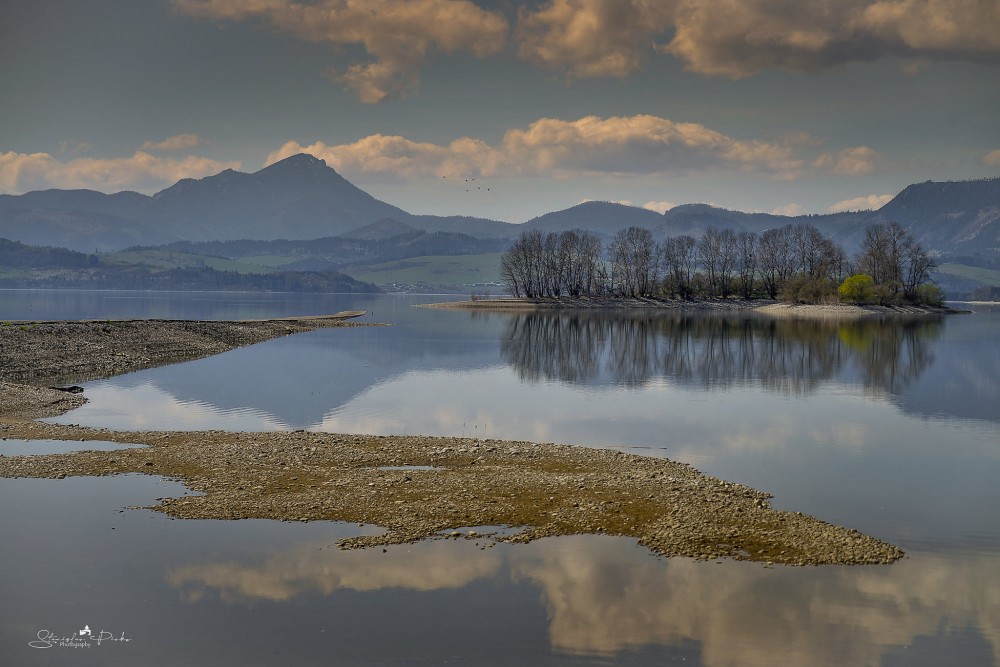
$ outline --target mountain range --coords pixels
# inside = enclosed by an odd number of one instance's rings
[[[415,215],[375,198],[349,182],[320,159],[301,153],[249,174],[229,169],[202,179],[184,179],[152,196],[131,192],[105,194],[89,190],[46,190],[17,195],[0,195],[0,238],[90,252],[174,243],[243,240],[305,240],[329,237],[384,239],[416,231],[458,233],[480,239],[512,239],[524,230],[558,231],[575,228],[589,230],[606,238],[632,225],[650,228],[659,237],[681,234],[698,235],[711,226],[759,232],[772,227],[801,222],[812,224],[852,252],[856,249],[868,224],[895,220],[908,227],[929,250],[948,255],[1000,256],[1000,179],[957,182],[927,182],[909,186],[880,209],[819,215],[791,216],[733,211],[703,204],[680,205],[663,213],[607,202],[588,202],[537,217],[521,225],[476,217]]]

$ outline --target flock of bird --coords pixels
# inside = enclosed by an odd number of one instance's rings
[[[467,184],[471,184],[465,188],[465,192],[469,192],[474,190],[471,189],[473,184],[475,183],[476,178],[467,178],[463,180]],[[482,185],[475,185],[475,191],[484,191]],[[485,189],[486,193],[491,191],[491,187],[486,187]],[[446,176],[442,176],[442,179],[446,179]]]

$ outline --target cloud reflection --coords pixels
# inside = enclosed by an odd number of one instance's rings
[[[429,542],[410,548],[394,548],[382,553],[371,550],[342,551],[325,545],[309,544],[277,555],[260,564],[253,564],[230,561],[180,567],[168,573],[167,580],[172,586],[182,590],[189,601],[196,602],[213,592],[227,602],[236,603],[258,600],[285,601],[308,592],[318,592],[329,596],[340,590],[369,591],[396,588],[423,591],[462,587],[478,579],[494,576],[500,567],[500,558],[492,553],[483,553],[471,558],[464,543],[460,545]]]
[[[772,569],[728,563],[721,566],[679,559],[667,561],[631,558],[626,565],[614,548],[595,550],[592,545],[574,544],[571,538],[557,548],[538,550],[511,565],[515,577],[532,581],[542,589],[550,618],[550,636],[554,647],[567,652],[611,654],[652,644],[673,645],[692,640],[701,644],[703,664],[718,667],[793,665],[879,665],[888,647],[911,645],[918,637],[975,627],[991,645],[995,656],[1000,659],[1000,568],[996,556],[917,556],[891,568]]]
[[[235,604],[262,600],[284,601],[315,590],[330,596],[340,590],[373,591],[399,587],[419,591],[460,588],[481,579],[511,577],[513,583],[529,582],[538,587],[549,618],[549,635],[552,648],[563,653],[608,656],[649,646],[700,645],[702,662],[712,667],[771,666],[778,658],[782,664],[837,665],[880,665],[886,652],[936,634],[976,628],[1000,660],[1000,565],[995,554],[918,555],[891,567],[763,568],[757,564],[726,562],[721,565],[678,559],[656,559],[627,540],[578,535],[482,552],[465,543],[420,543],[406,550],[345,552],[305,545],[257,564],[232,561],[185,566],[168,573],[168,581],[194,601],[213,593]]]
[[[90,423],[114,430],[154,430],[165,428],[176,430],[251,430],[258,431],[291,430],[289,426],[275,416],[254,408],[225,409],[201,400],[184,400],[148,381],[137,386],[121,386],[112,381],[99,383],[87,388],[88,403],[65,415],[46,420],[55,423]]]

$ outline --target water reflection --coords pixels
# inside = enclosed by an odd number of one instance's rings
[[[181,590],[188,601],[196,602],[212,592],[231,604],[260,599],[284,601],[306,593],[319,592],[327,596],[343,590],[366,591],[399,588],[420,591],[461,588],[479,579],[495,576],[500,567],[501,559],[493,553],[471,556],[470,548],[478,551],[477,547],[463,543],[432,542],[413,549],[393,548],[381,553],[374,549],[343,552],[318,545],[310,544],[279,554],[262,563],[253,564],[234,561],[193,565],[176,568],[167,574],[169,584]]]
[[[785,664],[806,665],[879,665],[891,651],[910,646],[922,638],[972,632],[988,647],[994,660],[1000,659],[1000,568],[995,555],[919,556],[891,568],[767,568],[745,563],[702,563],[680,559],[656,560],[627,540],[595,537],[568,537],[478,553],[467,543],[424,543],[382,554],[367,552],[341,552],[305,544],[261,562],[211,562],[185,566],[171,571],[166,578],[191,601],[215,594],[231,604],[252,604],[258,600],[287,600],[319,591],[328,596],[341,591],[374,591],[393,588],[427,591],[465,587],[480,579],[507,580],[514,584],[529,583],[539,590],[549,619],[549,643],[557,653],[612,656],[652,646],[700,646],[700,663],[714,667]],[[967,653],[978,645],[967,638],[952,656],[957,664],[976,664]]]
[[[762,318],[750,315],[707,315],[687,313],[535,313],[511,315],[501,340],[502,358],[515,369],[522,381],[536,382],[542,380],[591,385],[608,384],[641,387],[658,378],[699,388],[724,388],[758,385],[770,391],[796,395],[812,393],[822,384],[838,376],[853,373],[868,390],[896,394],[918,377],[933,361],[932,344],[941,333],[943,318],[836,321]]]

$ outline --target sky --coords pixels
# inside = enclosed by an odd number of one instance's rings
[[[1000,176],[1000,0],[379,0],[2,0],[0,12],[0,193],[15,194],[52,187],[154,193],[185,177],[200,178],[228,168],[251,172],[297,152],[311,153],[378,198],[414,213],[474,215],[516,223],[589,200],[617,201],[661,211],[686,202],[792,215],[879,207],[908,184],[930,180],[959,180]]]

